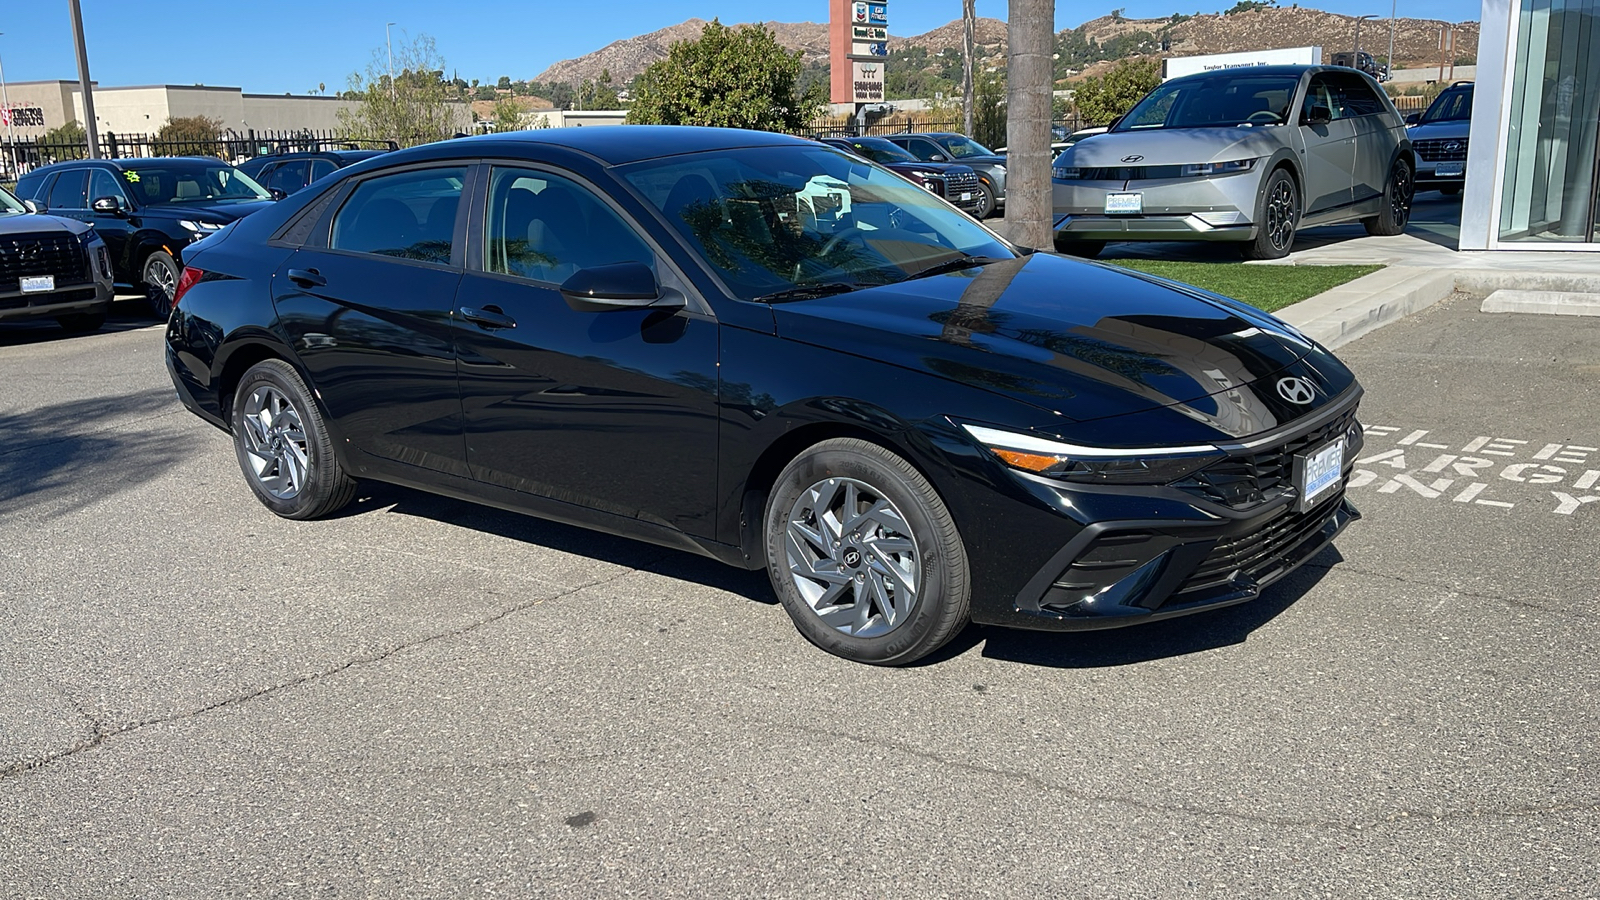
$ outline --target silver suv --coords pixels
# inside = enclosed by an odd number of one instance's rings
[[[1399,235],[1409,220],[1416,164],[1402,118],[1371,77],[1350,68],[1315,66],[1264,66],[1202,73],[1164,82],[1138,103],[1105,134],[1069,147],[1054,162],[1053,187],[1057,250],[1092,257],[1109,241],[1191,240],[1239,242],[1246,258],[1269,259],[1286,256],[1300,227],[1360,220],[1371,234]]]
[[[1437,189],[1447,195],[1457,194],[1463,188],[1473,96],[1473,82],[1461,82],[1452,85],[1441,93],[1424,113],[1408,115],[1409,134],[1417,159],[1416,183],[1419,190]]]

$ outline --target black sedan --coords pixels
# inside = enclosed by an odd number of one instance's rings
[[[52,215],[74,219],[93,225],[108,247],[116,283],[145,291],[155,315],[164,320],[171,310],[187,246],[272,203],[274,197],[244,174],[225,163],[209,158],[131,158],[110,160],[79,160],[41,167],[19,178],[16,193]]]
[[[1146,622],[1245,601],[1324,546],[1355,516],[1343,488],[1360,443],[1357,380],[1333,355],[1266,313],[1175,283],[1017,248],[888,170],[812,141],[750,131],[637,126],[520,132],[420,146],[356,165],[211,239],[190,258],[167,332],[167,363],[184,404],[231,435],[246,482],[271,511],[295,519],[329,515],[352,500],[357,478],[393,482],[679,548],[768,573],[779,598],[806,638],[842,657],[874,664],[904,664],[936,650],[970,622],[1072,631]]]

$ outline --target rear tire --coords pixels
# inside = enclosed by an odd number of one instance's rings
[[[1378,236],[1395,236],[1403,233],[1408,223],[1415,192],[1415,185],[1410,165],[1403,160],[1396,160],[1392,165],[1390,175],[1385,187],[1382,212],[1377,216],[1366,218],[1361,220],[1368,234]]]
[[[1107,242],[1102,241],[1066,239],[1057,234],[1054,239],[1054,245],[1057,252],[1067,255],[1084,258],[1096,258],[1104,249]]]
[[[883,666],[910,664],[943,646],[967,624],[970,605],[969,568],[964,546],[949,511],[931,484],[908,462],[881,446],[857,439],[831,439],[812,446],[793,459],[778,477],[765,509],[765,553],[769,576],[780,601],[802,635],[826,652],[857,662]]]
[[[1283,258],[1291,252],[1301,211],[1298,187],[1287,169],[1280,167],[1268,176],[1258,201],[1257,230],[1256,237],[1240,249],[1244,258],[1252,260],[1267,260]]]
[[[237,458],[245,478],[258,499],[278,516],[300,520],[326,516],[346,506],[354,496],[356,484],[343,470],[333,451],[332,440],[304,382],[293,367],[278,358],[261,361],[246,372],[234,392],[231,421]]]
[[[100,330],[107,318],[106,312],[88,313],[69,314],[56,317],[57,324],[64,330],[70,333],[86,333]]]
[[[151,311],[157,318],[164,322],[169,319],[172,309],[181,272],[172,256],[163,251],[158,250],[148,256],[142,267],[142,277]]]

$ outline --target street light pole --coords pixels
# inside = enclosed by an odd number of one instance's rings
[[[386,33],[386,44],[388,55],[388,75],[391,98],[392,102],[395,98],[395,91],[392,52],[392,42],[390,36],[390,28],[395,22],[388,22],[385,27]]]
[[[79,74],[81,96],[84,104],[85,127],[88,144],[88,154],[90,159],[100,159],[100,149],[98,139],[98,127],[93,104],[92,87],[83,30],[80,0],[69,0]]]
[[[0,101],[4,106],[7,137],[9,167],[8,171],[13,181],[20,174],[17,159],[14,132],[14,113],[10,104],[3,72],[3,63],[0,63]],[[0,32],[0,37],[5,33]]]
[[[1396,22],[1397,0],[1392,0],[1391,15],[1391,25],[1389,39],[1389,46],[1386,58],[1387,75],[1392,79],[1394,70],[1393,63],[1393,55],[1395,36]]]
[[[1356,17],[1355,24],[1355,31],[1353,52],[1354,58],[1353,63],[1353,67],[1359,69],[1361,65],[1360,58],[1360,33],[1362,21],[1369,19],[1377,18],[1376,14],[1368,14]]]

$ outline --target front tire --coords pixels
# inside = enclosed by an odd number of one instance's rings
[[[997,207],[997,202],[994,190],[984,181],[980,179],[977,185],[978,203],[972,215],[976,220],[983,220],[993,215]]]
[[[931,484],[908,462],[881,446],[857,439],[831,439],[812,446],[793,460],[777,478],[765,511],[765,552],[769,576],[779,599],[802,635],[825,651],[852,661],[875,665],[904,665],[928,655],[949,641],[967,624],[970,605],[969,567],[963,543],[947,507]]]
[[[142,278],[151,311],[157,318],[164,322],[170,317],[181,273],[174,258],[165,252],[159,250],[149,254],[142,268]]]
[[[1288,255],[1292,249],[1301,210],[1297,184],[1288,171],[1280,167],[1270,174],[1262,190],[1257,218],[1258,226],[1256,238],[1242,247],[1242,254],[1246,259],[1259,260],[1279,259]]]
[[[316,518],[336,512],[352,500],[356,486],[335,457],[330,436],[306,386],[294,368],[280,359],[267,359],[247,370],[234,393],[232,423],[236,455],[247,482],[260,501],[278,516],[299,520]]]
[[[63,315],[56,317],[57,324],[64,330],[70,333],[86,333],[99,330],[105,323],[107,316],[103,311],[95,313],[80,313]]]
[[[1368,234],[1378,236],[1392,236],[1402,234],[1408,222],[1415,191],[1414,181],[1410,165],[1403,160],[1396,160],[1393,164],[1384,192],[1382,212],[1377,216],[1361,220]]]

